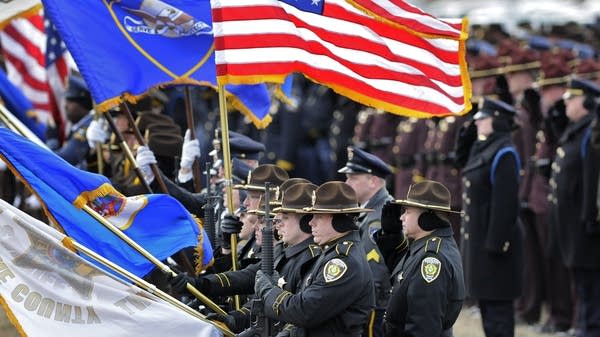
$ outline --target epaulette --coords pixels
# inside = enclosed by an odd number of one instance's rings
[[[352,247],[354,243],[350,241],[343,241],[338,243],[337,242],[335,249],[337,254],[340,255],[348,256]]]
[[[432,237],[427,240],[427,241],[425,245],[425,251],[437,254],[438,253],[441,246],[442,239],[439,237]]]
[[[308,248],[310,252],[312,257],[315,257],[321,254],[322,250],[321,247],[315,244],[310,244],[309,243]]]

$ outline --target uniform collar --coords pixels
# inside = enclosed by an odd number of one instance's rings
[[[334,240],[327,243],[322,246],[323,252],[326,252],[334,248],[339,242],[350,241],[350,242],[355,241],[359,241],[359,234],[357,230],[354,230],[339,238]]]
[[[309,245],[313,243],[314,242],[312,237],[309,237],[303,241],[293,246],[288,247],[284,250],[286,258],[290,258],[295,255],[307,249]]]
[[[411,255],[412,255],[421,249],[431,237],[449,237],[453,235],[453,232],[451,226],[447,227],[439,228],[434,230],[433,232],[426,236],[417,240],[415,240],[409,243],[409,250]]]

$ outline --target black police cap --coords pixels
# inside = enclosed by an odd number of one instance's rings
[[[517,111],[510,105],[500,100],[494,99],[485,96],[479,104],[479,109],[477,113],[473,117],[474,121],[488,117],[514,117]]]
[[[261,143],[254,140],[244,135],[235,132],[229,131],[231,157],[236,158],[245,159],[258,160],[259,154],[265,151],[265,146]]]
[[[569,83],[568,87],[564,95],[563,94],[563,99],[568,99],[574,96],[584,96],[582,95],[593,97],[600,97],[600,85],[599,85],[593,81],[579,78],[573,78]]]
[[[235,184],[241,184],[245,182],[248,175],[252,170],[252,168],[243,161],[237,158],[233,158],[232,161],[232,178]]]
[[[90,93],[86,84],[83,78],[79,76],[75,75],[69,75],[67,87],[64,94],[66,99],[90,99]]]
[[[337,171],[340,173],[353,174],[368,173],[379,177],[384,178],[392,173],[390,167],[382,160],[378,157],[359,148],[351,145],[348,149],[348,160],[345,166]]]

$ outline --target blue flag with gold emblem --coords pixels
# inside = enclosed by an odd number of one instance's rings
[[[46,15],[56,27],[72,55],[90,90],[99,110],[105,111],[117,105],[124,100],[134,101],[152,87],[174,84],[188,84],[216,86],[216,69],[210,0],[73,0],[69,1],[43,0]],[[248,117],[259,127],[265,127],[269,122],[270,96],[266,84],[226,86],[227,95],[234,106]]]
[[[153,264],[82,209],[86,205],[117,227],[125,234],[160,260],[164,260],[185,247],[196,247],[198,251],[197,268],[203,269],[209,266],[213,260],[212,247],[200,223],[175,199],[167,195],[157,194],[125,197],[116,191],[105,176],[81,170],[71,165],[52,152],[24,138],[5,128],[0,128],[0,159],[4,160],[13,173],[39,198],[45,212],[51,221],[70,237],[139,277],[143,277],[154,268]]]

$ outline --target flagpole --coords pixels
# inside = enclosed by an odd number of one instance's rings
[[[140,146],[146,146],[147,144],[135,122],[135,121],[126,101],[121,102],[121,106],[131,126],[137,141]],[[169,194],[168,190],[164,181],[161,175],[157,164],[151,164],[150,166],[157,182],[161,190],[165,194]]]
[[[177,275],[170,267],[162,262],[141,246],[130,238],[118,228],[111,223],[87,205],[84,205],[82,209],[108,229],[114,234],[126,243],[159,268],[165,273],[169,274],[174,277]],[[227,313],[216,304],[198,290],[192,285],[188,283],[186,289],[205,304],[211,309],[218,314],[227,315]]]
[[[0,104],[0,120],[10,129],[16,132],[29,139],[33,142],[47,149],[47,145],[24,124],[9,111],[4,105]]]
[[[222,134],[221,138],[222,140],[223,162],[226,191],[226,202],[228,213],[233,214],[232,177],[232,169],[230,152],[230,148],[228,128],[228,121],[225,94],[223,85],[219,84],[218,88],[221,130]],[[236,234],[231,234],[231,248],[232,270],[237,271],[237,246],[238,242]],[[236,311],[240,309],[240,299],[239,295],[235,295],[234,299]]]
[[[129,146],[125,140],[121,132],[117,127],[109,112],[105,112],[104,116],[108,123],[112,131],[116,136],[118,142],[126,158],[134,166],[134,170],[139,179],[141,184],[145,187],[148,193],[152,193],[152,190],[148,183],[145,179],[138,164],[133,155]]]
[[[215,324],[200,313],[174,298],[161,290],[154,285],[140,278],[114,263],[77,242],[68,236],[68,241],[63,243],[68,247],[71,243],[76,249],[115,272],[134,282],[139,287],[151,293],[191,315],[213,325],[224,333],[225,335],[233,337],[236,336],[231,331],[217,324]]]
[[[177,276],[177,274],[171,269],[130,238],[119,229],[87,205],[84,205],[82,209],[105,227],[151,262],[162,270],[163,272],[168,273],[172,276]],[[227,315],[227,313],[207,297],[200,292],[195,287],[188,283],[187,286],[187,290],[200,300],[211,309],[218,314]],[[12,130],[18,132],[26,138],[30,139],[30,135],[15,127],[11,122]],[[4,113],[3,106],[0,105],[0,118],[5,119],[9,119]],[[108,116],[109,125],[112,121],[114,127],[114,121]]]
[[[193,106],[191,100],[191,92],[189,86],[185,86],[184,90],[185,94],[184,96],[185,106],[187,125],[190,132],[190,140],[196,139],[195,126],[193,115]],[[194,191],[198,193],[201,191],[201,187],[200,164],[198,158],[195,158],[192,167],[192,173],[193,179]]]

